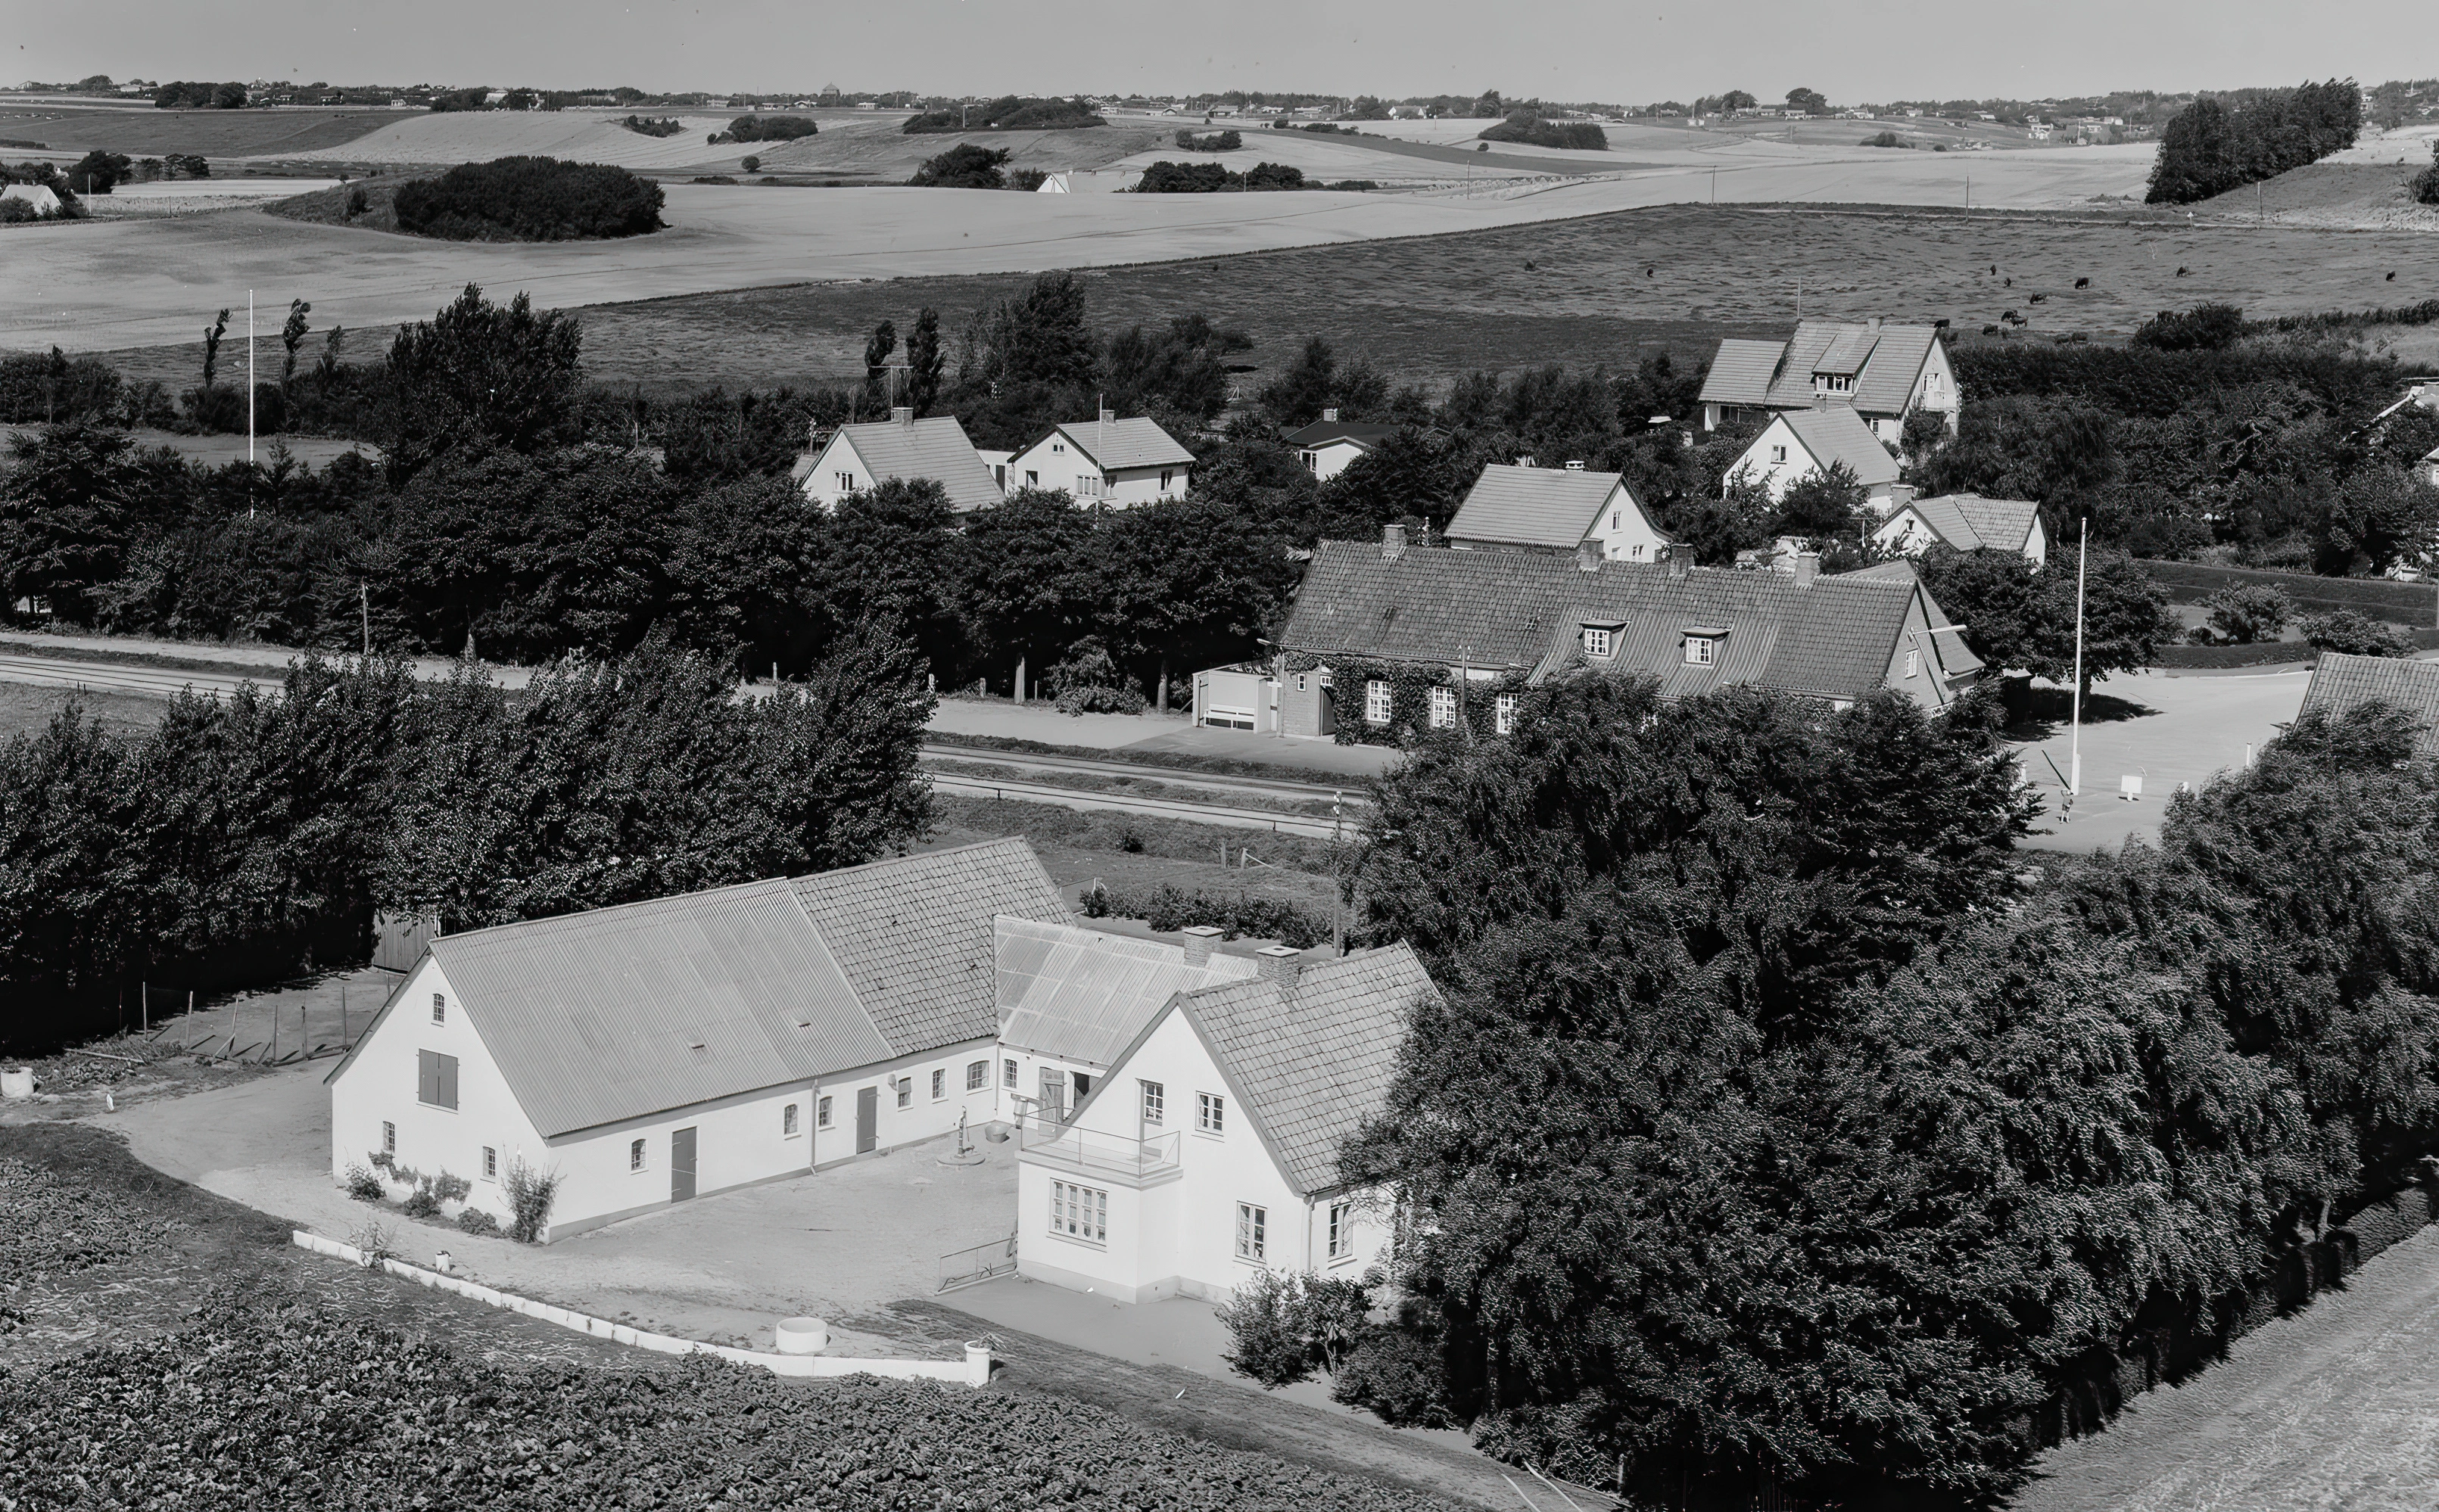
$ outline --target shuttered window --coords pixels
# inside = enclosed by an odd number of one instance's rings
[[[455,1057],[427,1050],[418,1051],[418,1101],[426,1105],[453,1109],[458,1107],[458,1060]]]

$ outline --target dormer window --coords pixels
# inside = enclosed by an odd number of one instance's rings
[[[1583,632],[1584,650],[1588,656],[1606,659],[1613,655],[1612,630],[1607,627],[1586,627]]]
[[[1708,667],[1716,664],[1720,644],[1730,631],[1726,626],[1698,626],[1688,628],[1684,632],[1684,664],[1690,666]]]
[[[1830,394],[1851,393],[1855,384],[1854,375],[1848,374],[1815,372],[1813,379],[1816,393]]]

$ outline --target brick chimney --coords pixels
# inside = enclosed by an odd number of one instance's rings
[[[1796,555],[1793,573],[1795,586],[1800,589],[1808,589],[1813,583],[1818,574],[1821,560],[1819,552],[1806,551]]]
[[[1221,938],[1222,931],[1216,926],[1200,925],[1187,927],[1182,931],[1185,965],[1198,968],[1206,966],[1212,958],[1216,943]]]
[[[1404,555],[1407,543],[1405,526],[1399,523],[1383,525],[1381,554],[1384,560],[1397,560]]]
[[[1693,562],[1694,554],[1691,547],[1682,543],[1665,548],[1667,575],[1672,578],[1685,578],[1689,573]]]
[[[1595,573],[1600,569],[1603,543],[1596,539],[1588,538],[1578,543],[1576,553],[1576,564],[1579,570],[1586,573]]]
[[[1301,972],[1301,952],[1281,945],[1261,948],[1256,953],[1258,972],[1262,978],[1277,983],[1286,991],[1292,994]]]
[[[893,422],[901,426],[911,427],[916,417],[912,406],[893,406],[891,413],[891,418]]]

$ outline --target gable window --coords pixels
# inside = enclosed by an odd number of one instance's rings
[[[1591,656],[1608,659],[1612,653],[1612,631],[1607,628],[1587,627],[1583,633],[1585,652]]]
[[[836,474],[836,486],[841,492],[854,492],[855,485],[854,474],[850,471],[842,471]]]
[[[1159,1082],[1146,1080],[1139,1082],[1141,1095],[1141,1122],[1148,1127],[1161,1127],[1165,1121],[1165,1085]]]
[[[457,1058],[427,1050],[419,1050],[418,1100],[424,1105],[454,1110],[458,1106],[457,1088]]]
[[[1393,697],[1391,684],[1381,680],[1367,680],[1365,686],[1365,717],[1367,724],[1385,725],[1391,720],[1393,710]]]
[[[1063,443],[1053,442],[1051,449],[1054,454],[1063,454],[1064,451]]]
[[[832,1125],[832,1096],[825,1095],[818,1098],[816,1106],[816,1127],[820,1129],[829,1129]]]
[[[482,1147],[481,1155],[481,1168],[483,1180],[496,1180],[498,1176],[498,1166],[497,1152],[495,1147]]]
[[[1332,1202],[1327,1209],[1326,1231],[1326,1257],[1333,1262],[1351,1258],[1353,1254],[1353,1215],[1351,1202]]]
[[[1092,1244],[1105,1244],[1107,1239],[1107,1191],[1054,1180],[1050,1184],[1050,1231],[1053,1235]]]
[[[1784,464],[1787,460],[1787,447],[1782,444],[1774,444],[1771,450],[1771,460],[1773,465]]]
[[[647,1170],[647,1139],[637,1138],[631,1142],[629,1152],[630,1167],[631,1172],[641,1172]]]
[[[1197,1092],[1197,1131],[1204,1134],[1224,1135],[1224,1098],[1218,1094]]]
[[[1295,690],[1300,693],[1308,691],[1308,685],[1309,673],[1297,673],[1295,677]]]
[[[1429,722],[1432,728],[1451,728],[1456,724],[1456,696],[1452,689],[1445,687],[1434,687],[1429,690]]]
[[[1613,531],[1621,528],[1622,511],[1613,510],[1611,516],[1611,529]]]
[[[939,1100],[947,1095],[945,1068],[935,1068],[931,1074],[931,1095],[934,1100]]]
[[[397,1150],[396,1126],[394,1122],[384,1120],[382,1124],[382,1150],[383,1154],[395,1157]]]
[[[966,1078],[966,1091],[970,1093],[985,1089],[988,1082],[988,1060],[976,1060],[968,1065]]]
[[[431,1022],[436,1025],[446,1023],[446,1000],[443,994],[436,992],[432,998]]]
[[[1516,725],[1518,706],[1518,696],[1514,694],[1498,694],[1494,700],[1494,729],[1496,734],[1504,736],[1512,734]]]
[[[1236,1256],[1243,1261],[1262,1262],[1266,1256],[1267,1207],[1240,1202],[1237,1206],[1236,1241]]]
[[[1004,1070],[1003,1082],[1004,1086],[1012,1089],[1019,1085],[1019,1071],[1018,1062],[1013,1058],[1004,1059]]]
[[[1688,635],[1685,642],[1684,661],[1688,665],[1708,667],[1715,664],[1717,641],[1711,636]]]
[[[1916,677],[1919,670],[1920,653],[1918,649],[1909,649],[1906,654],[1904,678],[1911,679]]]
[[[800,1134],[800,1113],[799,1105],[792,1102],[783,1107],[783,1138],[793,1138]]]

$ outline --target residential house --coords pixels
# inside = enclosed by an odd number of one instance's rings
[[[0,202],[18,202],[28,205],[35,214],[42,216],[57,215],[62,210],[62,203],[55,191],[46,186],[38,184],[10,184],[0,187]]]
[[[1587,543],[1574,555],[1406,547],[1402,528],[1389,526],[1381,543],[1326,542],[1317,548],[1287,622],[1276,635],[1281,728],[1289,736],[1327,736],[1347,720],[1374,726],[1454,727],[1468,701],[1492,700],[1493,728],[1504,733],[1514,707],[1515,690],[1580,668],[1658,678],[1664,698],[1688,697],[1729,685],[1757,685],[1845,704],[1883,687],[1902,691],[1931,708],[1945,707],[1982,669],[1908,563],[1894,571],[1821,576],[1809,553],[1789,573],[1694,567],[1682,552],[1658,564],[1607,560]],[[1427,711],[1398,710],[1394,685],[1361,673],[1362,663],[1415,665],[1435,677]],[[1334,667],[1349,664],[1359,668],[1341,679]]]
[[[2021,555],[2037,569],[2045,563],[2048,542],[2038,506],[2031,501],[1992,499],[1968,493],[1907,500],[1897,505],[1872,535],[1875,543],[1913,557],[1936,542],[1961,551],[1987,548]]]
[[[1723,489],[1741,478],[1762,484],[1775,503],[1797,482],[1843,462],[1865,490],[1867,508],[1883,517],[1912,494],[1900,486],[1898,461],[1850,407],[1834,405],[1824,408],[1788,411],[1775,416],[1723,477]]]
[[[1586,471],[1579,462],[1561,468],[1493,464],[1486,466],[1447,527],[1448,544],[1458,549],[1574,551],[1584,542],[1593,542],[1605,560],[1660,561],[1672,543],[1652,520],[1621,473]]]
[[[1398,426],[1340,420],[1337,409],[1325,409],[1321,419],[1284,436],[1283,441],[1297,452],[1298,459],[1318,481],[1327,481],[1345,470],[1356,458],[1368,454],[1396,434]]]
[[[1065,1126],[1029,1130],[1018,1154],[1018,1270],[1027,1276],[1130,1304],[1179,1294],[1220,1299],[1264,1270],[1358,1274],[1386,1254],[1392,1217],[1388,1194],[1349,1180],[1339,1163],[1343,1145],[1384,1107],[1412,1009],[1435,990],[1412,949],[1402,944],[1309,964],[1280,946],[1260,952],[1260,975],[1173,992],[1122,1049]]]
[[[953,510],[960,515],[999,505],[1004,493],[955,416],[917,418],[911,407],[893,407],[889,420],[841,426],[815,448],[798,455],[791,474],[809,498],[831,512],[847,494],[867,490],[889,479],[929,480],[940,483]]]
[[[330,1073],[333,1180],[378,1155],[428,1175],[452,1172],[473,1183],[466,1203],[507,1220],[505,1178],[519,1161],[561,1179],[545,1237],[556,1238],[728,1188],[795,1176],[991,1119],[996,1112],[994,954],[999,918],[1056,921],[1069,916],[1057,889],[1023,840],[1009,839],[799,878],[781,878],[435,937],[345,1058]]]
[[[1150,418],[1119,418],[1105,408],[1097,419],[1059,425],[1040,440],[1017,454],[1007,466],[1013,488],[1065,489],[1077,501],[1123,508],[1184,496],[1189,484],[1194,456]]]
[[[1876,317],[1864,322],[1800,320],[1788,342],[1731,338],[1721,341],[1700,395],[1706,432],[1727,423],[1812,408],[1822,402],[1841,403],[1852,409],[1880,440],[1898,443],[1906,418],[1919,409],[1941,414],[1952,434],[1963,400],[1936,326],[1886,323]]]
[[[2323,651],[2315,665],[2298,714],[2319,713],[2336,720],[2353,708],[2369,703],[2384,703],[2403,711],[2418,727],[2413,754],[2421,759],[2439,757],[2439,663],[2409,659],[2366,656]]]

